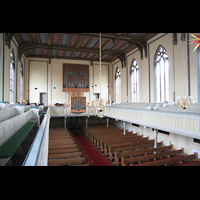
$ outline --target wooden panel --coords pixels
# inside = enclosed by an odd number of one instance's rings
[[[71,97],[71,112],[75,113],[79,112],[78,113],[82,112],[86,112],[86,97]]]
[[[70,64],[63,64],[63,92],[73,92],[77,93],[84,92],[89,92],[89,65]]]

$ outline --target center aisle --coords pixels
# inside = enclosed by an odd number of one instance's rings
[[[97,149],[84,137],[78,129],[71,129],[71,133],[73,134],[80,146],[82,146],[82,150],[86,151],[85,152],[85,155],[89,157],[89,162],[91,161],[93,162],[93,166],[113,166]]]

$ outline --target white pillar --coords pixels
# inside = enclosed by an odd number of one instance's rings
[[[88,117],[86,117],[86,128],[88,128]]]
[[[68,117],[64,117],[64,127],[66,130],[66,118]]]
[[[109,118],[107,118],[107,127],[109,127]]]
[[[123,135],[127,135],[126,134],[125,122],[123,122],[124,130],[124,131]]]
[[[154,148],[157,148],[157,141],[158,131],[159,130],[155,129],[154,128],[155,140]]]

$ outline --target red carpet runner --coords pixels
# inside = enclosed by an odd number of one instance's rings
[[[88,154],[89,160],[93,162],[93,166],[113,166],[97,149],[84,137],[78,129],[71,129],[71,133],[73,134],[77,141],[85,152],[85,156],[87,156]]]

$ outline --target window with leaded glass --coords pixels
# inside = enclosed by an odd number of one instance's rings
[[[120,79],[121,73],[118,67],[117,68],[115,74],[115,98],[116,102],[120,102],[121,100],[121,77]]]
[[[131,102],[139,102],[139,70],[137,61],[134,59],[133,59],[130,69],[130,87],[131,85],[130,90]]]
[[[161,45],[159,45],[155,55],[155,102],[160,102],[169,101],[169,69],[168,54],[166,49]]]

